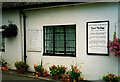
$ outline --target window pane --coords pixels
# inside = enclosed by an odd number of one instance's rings
[[[62,34],[55,34],[55,41],[64,41],[64,34],[60,33]]]
[[[56,35],[58,33],[64,33],[64,27],[60,26],[62,27],[55,27],[55,31]]]
[[[45,33],[53,33],[53,27],[45,27]]]
[[[76,39],[75,33],[76,33],[75,25],[71,25],[73,26],[67,26],[66,29],[66,54],[73,54],[74,56],[75,52],[75,45],[76,47],[75,43]]]
[[[45,49],[45,53],[53,53],[53,41],[46,41]]]
[[[66,33],[75,33],[76,32],[75,25],[70,25],[72,26],[69,25],[67,26],[66,27]]]
[[[55,27],[55,54],[64,54],[64,27]]]
[[[45,27],[45,53],[51,53],[52,55],[53,51],[53,28],[51,27]]]
[[[75,52],[75,48],[66,48],[66,54],[73,54],[74,56]]]
[[[53,34],[46,34],[45,36],[45,40],[49,41],[53,41]]]
[[[66,32],[66,40],[75,41],[75,33],[71,33],[67,34]]]
[[[75,41],[66,41],[66,47],[73,47],[71,48],[75,47]]]
[[[64,41],[55,41],[55,52],[56,54],[61,53],[59,54],[64,54]]]

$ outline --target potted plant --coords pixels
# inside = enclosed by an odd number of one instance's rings
[[[44,69],[42,61],[42,58],[41,61],[41,65],[38,65],[34,64],[34,68],[38,76],[38,77],[43,76],[45,76],[46,78],[47,74],[47,69]]]
[[[8,69],[8,62],[7,62],[2,58],[4,57],[1,57],[2,69],[3,71],[7,71]]]
[[[66,70],[66,67],[61,65],[62,66],[56,65],[58,66],[54,65],[49,67],[50,71],[50,73],[53,79],[58,79],[60,75],[64,74]]]
[[[50,71],[50,75],[51,75],[53,79],[58,79],[60,75],[60,72],[57,66],[55,65],[49,67]]]
[[[15,62],[15,66],[17,69],[18,73],[21,73],[22,74],[26,72],[29,66],[28,67],[28,63],[27,65],[26,63],[22,61],[17,61],[19,62]]]
[[[34,64],[34,68],[36,72],[38,75],[38,77],[43,75],[44,69],[43,65],[38,65]]]
[[[80,80],[84,80],[83,76],[82,78],[81,75],[81,70],[80,72],[81,65],[78,70],[77,66],[75,66],[71,65],[71,69],[69,70],[67,71],[69,72],[66,72],[65,76],[61,76],[63,77],[63,82],[69,82],[69,80],[73,82],[79,82]]]
[[[109,72],[106,76],[105,73],[102,78],[104,81],[109,82],[119,82],[120,78],[120,76],[116,76],[115,74],[110,73],[109,75]]]
[[[46,68],[44,72],[43,70],[43,76],[46,77],[47,77],[47,70]]]
[[[63,79],[61,80],[64,82],[70,82],[70,78],[68,74],[64,74],[66,75],[62,76]]]
[[[117,37],[114,41],[110,41],[109,46],[111,52],[114,52],[114,56],[118,57],[120,54],[120,39],[118,38]]]
[[[114,52],[114,56],[118,57],[119,55],[120,57],[120,38],[116,38],[116,32],[114,32],[113,39],[113,41],[109,40],[108,47],[110,50],[110,52]]]
[[[3,33],[3,37],[8,38],[17,36],[18,30],[17,25],[13,24],[9,24],[8,26],[4,25],[1,27],[4,29]]]
[[[60,65],[62,66],[57,65],[60,75],[63,75],[66,71],[67,67]]]

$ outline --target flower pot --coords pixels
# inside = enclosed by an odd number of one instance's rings
[[[108,80],[105,82],[119,82],[119,80]]]
[[[63,82],[70,82],[70,79],[62,79]]]
[[[24,68],[20,69],[17,69],[18,73],[23,74],[25,73],[26,69]]]
[[[39,77],[43,74],[41,72],[38,72],[38,77]]]
[[[75,79],[71,79],[70,82],[80,82],[80,80]]]
[[[73,79],[73,82],[77,82],[77,80]]]
[[[7,71],[9,69],[6,67],[2,67],[3,72],[4,71]]]
[[[54,79],[58,79],[60,75],[58,73],[57,75],[53,75],[52,78]]]

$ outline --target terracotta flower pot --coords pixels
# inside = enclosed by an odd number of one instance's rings
[[[58,74],[51,77],[54,79],[58,79],[60,75]]]
[[[43,74],[41,72],[38,72],[38,77],[39,77]]]
[[[80,82],[80,80],[76,79],[70,79],[70,82]]]
[[[77,80],[73,79],[73,82],[77,82]]]
[[[105,81],[108,82],[119,82],[119,80],[113,80],[115,81],[109,80]]]
[[[7,71],[9,69],[6,67],[2,67],[3,72],[4,71]]]
[[[23,74],[25,73],[26,69],[24,68],[20,69],[16,69],[18,70],[18,73]]]
[[[70,82],[70,79],[62,79],[63,82]]]

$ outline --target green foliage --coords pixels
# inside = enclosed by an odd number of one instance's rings
[[[36,72],[41,72],[42,75],[44,71],[45,71],[43,66],[43,62],[41,58],[41,64],[39,65],[34,64],[34,68]]]
[[[114,82],[118,82],[120,79],[120,77],[115,75],[116,74],[111,74],[111,73],[107,75],[104,74],[102,79],[106,81],[107,82],[111,82],[109,81]]]
[[[59,74],[60,74],[60,72],[57,66],[53,65],[54,66],[49,67],[50,71],[50,74],[53,76]]]
[[[64,74],[67,68],[66,67],[61,65],[60,67],[59,65],[57,66],[60,73],[60,74]]]
[[[70,79],[76,79],[77,80],[81,75],[80,76],[81,72],[78,68],[77,70],[77,66],[73,66],[72,64],[71,69],[72,70],[68,71],[68,75],[70,76]]]
[[[8,38],[13,36],[13,37],[17,36],[18,30],[17,26],[14,24],[9,24],[8,26],[4,25],[1,27],[4,28],[3,34],[3,38],[4,37]]]
[[[50,74],[53,76],[59,74],[64,74],[66,70],[66,67],[61,65],[62,66],[56,65],[58,66],[54,65],[50,67],[49,66],[50,72]]]
[[[113,39],[114,42],[116,38],[116,32],[114,32]]]
[[[17,61],[19,62],[15,62],[15,67],[18,69],[26,69],[27,70],[29,66],[28,67],[28,63],[27,65],[26,63],[22,61]]]
[[[2,67],[7,67],[7,63],[8,64],[3,58],[2,56],[1,59]]]
[[[43,66],[39,65],[34,67],[37,72],[41,72],[43,74],[44,69]]]

